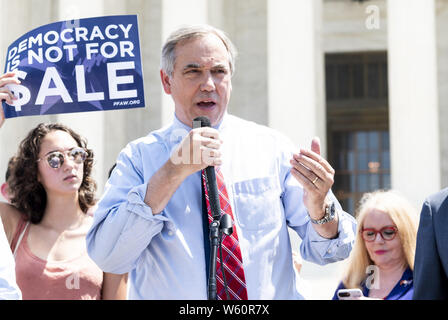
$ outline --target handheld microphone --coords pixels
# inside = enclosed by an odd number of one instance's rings
[[[217,186],[214,166],[208,166],[205,170],[205,181],[207,192],[209,197],[209,201],[213,218],[213,220],[219,220],[221,215],[221,211],[219,199],[219,195]],[[211,123],[208,117],[204,116],[198,116],[193,121],[193,128],[206,127],[210,127]]]

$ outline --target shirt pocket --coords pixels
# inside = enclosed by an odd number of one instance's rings
[[[281,190],[276,177],[264,177],[238,182],[233,185],[235,209],[236,213],[236,218],[241,228],[251,231],[258,231],[272,228],[281,224],[281,218],[283,210],[282,202],[280,198],[281,194]]]

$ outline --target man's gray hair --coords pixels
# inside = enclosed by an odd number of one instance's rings
[[[172,33],[170,35],[166,41],[162,49],[161,68],[164,72],[170,76],[173,74],[175,61],[176,60],[175,49],[176,45],[180,42],[202,37],[211,34],[216,35],[223,43],[228,51],[229,57],[230,72],[233,74],[235,69],[235,61],[237,54],[236,48],[224,32],[218,29],[208,25],[193,25],[191,26],[185,26],[178,29]]]

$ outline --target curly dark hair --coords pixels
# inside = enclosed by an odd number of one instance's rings
[[[9,160],[8,162],[7,169],[5,173],[5,182],[7,181],[11,173],[12,167],[15,160],[15,158],[13,155]]]
[[[87,213],[88,209],[96,204],[95,195],[97,186],[95,181],[91,175],[94,155],[92,150],[87,148],[87,141],[74,131],[63,124],[55,123],[41,123],[35,129],[31,130],[25,139],[21,142],[13,164],[10,173],[8,181],[9,191],[11,194],[11,202],[31,223],[38,224],[43,218],[47,203],[47,197],[46,192],[43,186],[38,180],[38,169],[37,162],[42,141],[49,132],[58,130],[66,132],[71,135],[77,143],[79,147],[85,148],[88,154],[84,164],[83,180],[78,192],[79,204],[83,212]]]

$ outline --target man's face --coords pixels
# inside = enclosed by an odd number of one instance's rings
[[[232,88],[229,60],[229,55],[223,42],[216,35],[210,34],[202,37],[178,43],[175,49],[175,54],[176,58],[173,73],[171,77],[161,70],[161,76],[164,89],[167,94],[171,94],[175,104],[175,110],[177,118],[186,125],[191,126],[193,119],[199,116],[207,116],[210,120],[213,127],[221,121],[227,107],[229,101]]]

